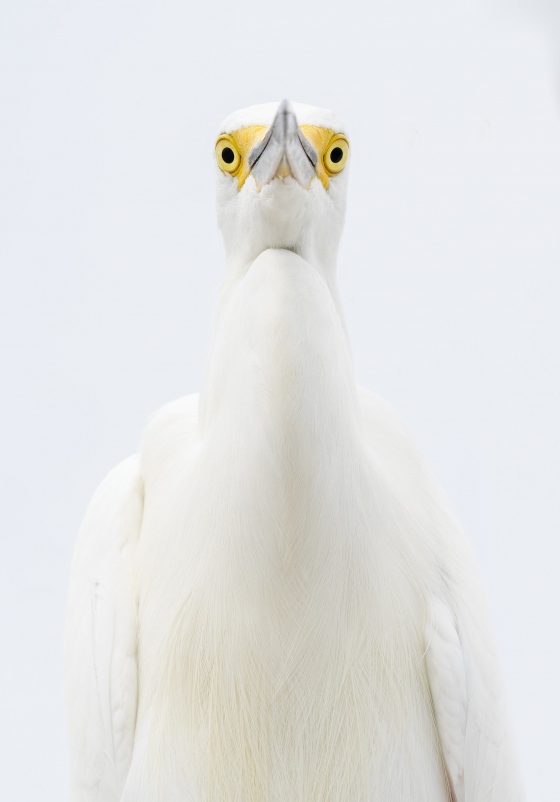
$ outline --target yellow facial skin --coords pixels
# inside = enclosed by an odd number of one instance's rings
[[[341,171],[345,165],[349,154],[349,144],[347,138],[341,134],[337,134],[332,129],[309,125],[301,125],[300,127],[303,134],[311,143],[315,148],[318,154],[318,162],[316,166],[317,175],[321,181],[326,190],[329,186],[329,178]],[[342,150],[342,158],[335,164],[330,157],[337,147]]]
[[[229,134],[220,135],[216,143],[216,156],[220,169],[238,179],[238,189],[241,189],[250,172],[248,158],[251,151],[263,138],[268,130],[268,126],[252,125],[237,130]],[[229,165],[223,161],[222,154],[225,148],[230,148],[234,153],[237,159]]]
[[[237,178],[238,189],[240,190],[250,173],[248,158],[251,151],[264,137],[268,130],[268,126],[254,125],[241,128],[229,134],[223,134],[218,137],[215,148],[217,162],[223,172]],[[317,175],[326,190],[329,186],[329,179],[343,170],[349,156],[349,142],[345,136],[327,128],[309,125],[300,125],[301,131],[317,151],[318,161],[315,168]]]

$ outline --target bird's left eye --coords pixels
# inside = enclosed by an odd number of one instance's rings
[[[329,175],[334,175],[341,172],[347,161],[349,153],[349,144],[346,138],[339,135],[334,137],[329,144],[323,158],[323,162],[326,170]]]
[[[240,154],[232,137],[223,134],[217,141],[215,149],[216,156],[219,167],[225,172],[231,174],[235,173],[239,167],[241,159]]]

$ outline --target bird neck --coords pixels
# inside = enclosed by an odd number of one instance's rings
[[[316,242],[305,240],[296,244],[287,246],[268,247],[261,243],[250,243],[242,249],[237,248],[226,252],[226,260],[227,266],[216,309],[215,320],[217,324],[222,311],[229,303],[232,297],[238,291],[240,284],[263,253],[276,253],[288,251],[298,256],[305,262],[312,266],[327,286],[336,305],[339,317],[343,322],[343,316],[336,277],[337,271],[337,249],[329,247],[318,247]]]
[[[291,251],[280,249],[270,249],[260,254],[240,278],[229,278],[225,284],[217,311],[213,341],[200,397],[200,422],[202,430],[222,430],[225,436],[234,431],[250,441],[257,429],[276,444],[278,437],[283,443],[313,436],[320,440],[339,436],[339,427],[347,427],[357,420],[357,400],[349,346],[333,272],[320,270]]]

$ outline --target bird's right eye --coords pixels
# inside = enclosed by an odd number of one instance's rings
[[[233,174],[238,170],[241,160],[240,154],[232,137],[223,134],[217,141],[215,149],[216,157],[219,166],[225,173]]]

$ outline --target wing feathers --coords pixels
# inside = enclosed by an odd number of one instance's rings
[[[66,635],[67,702],[70,740],[71,800],[113,802],[120,798],[130,763],[136,719],[137,690],[136,639],[137,634],[136,609],[132,573],[132,561],[140,530],[143,502],[143,489],[135,457],[118,465],[107,477],[94,495],[81,528],[71,570]]]
[[[509,738],[502,680],[494,653],[484,635],[465,620],[458,625],[449,607],[439,599],[433,599],[426,631],[426,664],[442,751],[450,780],[457,802],[516,802],[523,797],[512,744]]]
[[[464,769],[464,748],[468,703],[465,668],[458,633],[450,611],[437,599],[433,604],[426,631],[427,650],[426,661],[435,713],[443,755],[451,784],[458,802],[465,802]]]

